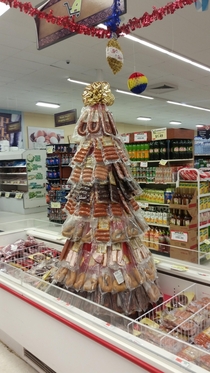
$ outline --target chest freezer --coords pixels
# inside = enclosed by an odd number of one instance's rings
[[[130,372],[135,373],[184,373],[188,372],[203,373],[210,370],[208,363],[210,359],[210,350],[207,345],[204,353],[204,348],[193,345],[193,334],[188,325],[188,331],[182,339],[178,338],[186,324],[194,323],[194,319],[181,319],[179,323],[175,323],[166,335],[158,326],[158,317],[173,305],[174,313],[180,311],[186,298],[201,300],[210,297],[209,283],[210,275],[208,268],[187,263],[188,271],[180,272],[176,270],[180,265],[180,261],[173,261],[173,266],[169,258],[159,258],[157,266],[159,282],[162,291],[166,296],[165,301],[135,320],[117,313],[42,280],[4,262],[0,262],[0,339],[39,372],[62,373],[69,371],[76,373],[86,372],[97,373],[106,373],[114,370],[124,373]],[[59,226],[24,221],[16,225],[13,231],[5,230],[0,236],[0,247],[11,243],[18,239],[25,239],[30,235],[61,251],[65,240],[60,234]],[[207,302],[194,313],[199,321],[196,335],[201,335],[204,329],[208,335],[209,325],[209,312],[210,306]],[[170,316],[167,322],[174,322],[169,311]],[[204,355],[208,356],[205,361],[200,358]]]

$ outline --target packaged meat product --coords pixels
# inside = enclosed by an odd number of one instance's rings
[[[192,346],[188,346],[181,349],[177,355],[178,356],[186,360],[192,362],[194,362],[205,353],[201,350],[197,348]]]
[[[198,365],[204,369],[208,371],[210,371],[210,354],[204,354],[204,355],[197,357],[196,361],[197,365]]]
[[[210,327],[206,329],[194,337],[194,341],[195,345],[196,345],[203,348],[208,349],[210,349]]]

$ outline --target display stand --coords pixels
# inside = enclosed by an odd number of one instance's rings
[[[18,150],[20,151],[0,152],[0,210],[22,214],[27,214],[45,211],[46,209],[46,202],[45,198],[46,194],[45,190],[46,180],[46,168],[45,164],[46,152],[45,150]]]

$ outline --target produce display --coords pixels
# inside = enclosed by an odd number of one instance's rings
[[[68,216],[63,226],[62,233],[67,239],[60,257],[60,267],[54,277],[54,283],[111,309],[126,314],[144,311],[148,308],[149,304],[157,302],[162,295],[157,283],[157,274],[153,258],[149,250],[142,242],[142,235],[148,228],[135,197],[142,192],[132,176],[129,157],[120,136],[118,135],[112,115],[106,107],[112,105],[115,97],[111,94],[109,83],[97,82],[87,87],[82,95],[85,106],[82,111],[75,130],[75,136],[80,139],[80,144],[71,162],[72,170],[69,180],[72,186],[71,190],[67,197],[65,208]]]

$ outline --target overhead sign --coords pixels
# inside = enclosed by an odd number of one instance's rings
[[[77,120],[77,110],[75,109],[73,109],[71,110],[59,113],[54,114],[55,123],[55,127],[63,126],[68,125],[75,124]]]
[[[114,0],[48,0],[38,5],[37,8],[42,11],[49,13],[51,11],[53,11],[53,15],[59,17],[74,17],[74,22],[77,22],[88,27],[95,26],[108,20],[113,13]],[[70,31],[55,24],[49,23],[45,20],[37,17],[35,17],[35,20],[37,31],[38,42],[37,49],[42,49],[53,44],[65,39],[75,34]],[[118,0],[121,15],[126,13],[126,0]]]

